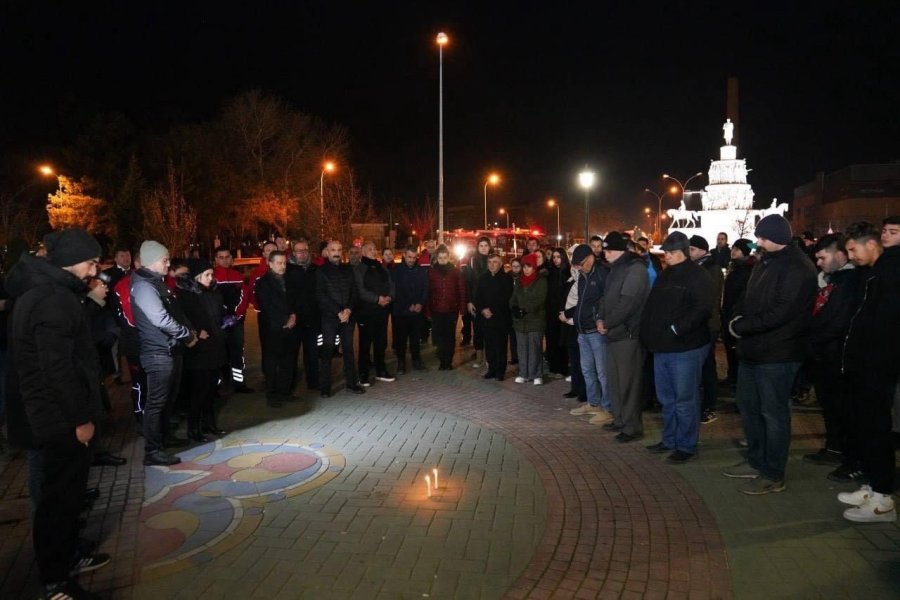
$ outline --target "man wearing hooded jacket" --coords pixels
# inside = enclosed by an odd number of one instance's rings
[[[70,579],[71,574],[95,569],[109,562],[108,555],[77,556],[78,518],[86,488],[91,455],[88,445],[94,434],[95,412],[100,403],[100,368],[88,320],[82,302],[87,289],[86,282],[96,275],[101,248],[85,230],[69,229],[52,233],[44,238],[48,260],[25,253],[10,272],[6,282],[9,293],[15,300],[10,326],[9,349],[12,369],[8,411],[11,442],[39,448],[42,474],[41,493],[34,516],[33,541],[44,597],[95,598]]]

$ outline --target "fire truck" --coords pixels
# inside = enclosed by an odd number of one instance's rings
[[[459,260],[475,251],[478,239],[482,237],[488,238],[492,249],[507,260],[523,254],[528,239],[534,237],[543,245],[549,241],[544,232],[538,229],[524,229],[517,227],[499,228],[472,230],[458,229],[444,233],[445,244]]]

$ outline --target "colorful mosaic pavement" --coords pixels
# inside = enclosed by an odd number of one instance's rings
[[[290,442],[255,440],[219,440],[181,453],[182,463],[171,467],[148,467],[145,472],[145,500],[141,511],[138,550],[143,568],[141,578],[146,579],[175,572],[210,561],[241,542],[254,532],[262,521],[265,504],[281,501],[322,485],[334,478],[345,466],[344,456],[320,443]]]

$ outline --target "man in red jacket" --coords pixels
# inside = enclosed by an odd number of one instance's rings
[[[244,319],[251,300],[250,286],[239,272],[233,269],[233,257],[229,248],[220,245],[215,252],[215,264],[213,275],[225,304],[226,316],[223,324],[228,364],[222,379],[226,387],[231,387],[236,393],[252,393],[252,389],[246,385],[244,378],[245,361],[244,356]]]

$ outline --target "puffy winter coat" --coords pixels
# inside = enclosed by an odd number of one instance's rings
[[[201,330],[206,331],[209,337],[205,339],[199,338],[194,346],[185,350],[184,361],[185,368],[193,370],[215,370],[227,364],[225,334],[222,326],[227,310],[222,296],[216,287],[204,288],[195,280],[186,276],[178,279],[176,283],[179,292],[178,299],[186,315],[199,334]]]
[[[676,265],[667,267],[658,277],[650,292],[642,314],[640,330],[640,340],[649,351],[663,353],[684,352],[702,347],[711,340],[708,322],[712,304],[712,286],[708,276],[701,267],[687,259]]]
[[[460,270],[449,264],[445,265],[433,264],[428,271],[428,295],[426,313],[429,317],[433,313],[453,313],[464,314],[468,298],[465,284]]]
[[[131,303],[132,311],[140,337],[140,355],[169,355],[179,342],[187,342],[193,337],[190,324],[180,307],[176,303],[174,296],[165,283],[162,275],[157,274],[145,268],[140,268],[131,275]]]
[[[524,287],[521,283],[521,278],[516,281],[510,303],[512,310],[513,328],[516,332],[525,333],[544,332],[546,328],[546,312],[547,282],[546,271],[539,271],[537,278],[530,286]]]
[[[351,265],[341,264],[336,265],[327,260],[322,266],[317,268],[316,275],[316,295],[323,322],[327,320],[337,322],[338,318],[337,314],[347,308],[353,310],[357,299],[357,292],[354,276]]]
[[[428,272],[430,268],[417,265],[411,268],[404,263],[393,266],[390,270],[390,276],[394,284],[393,309],[393,314],[408,316],[414,314],[409,311],[410,305],[419,304],[424,308],[427,302],[428,290]]]

